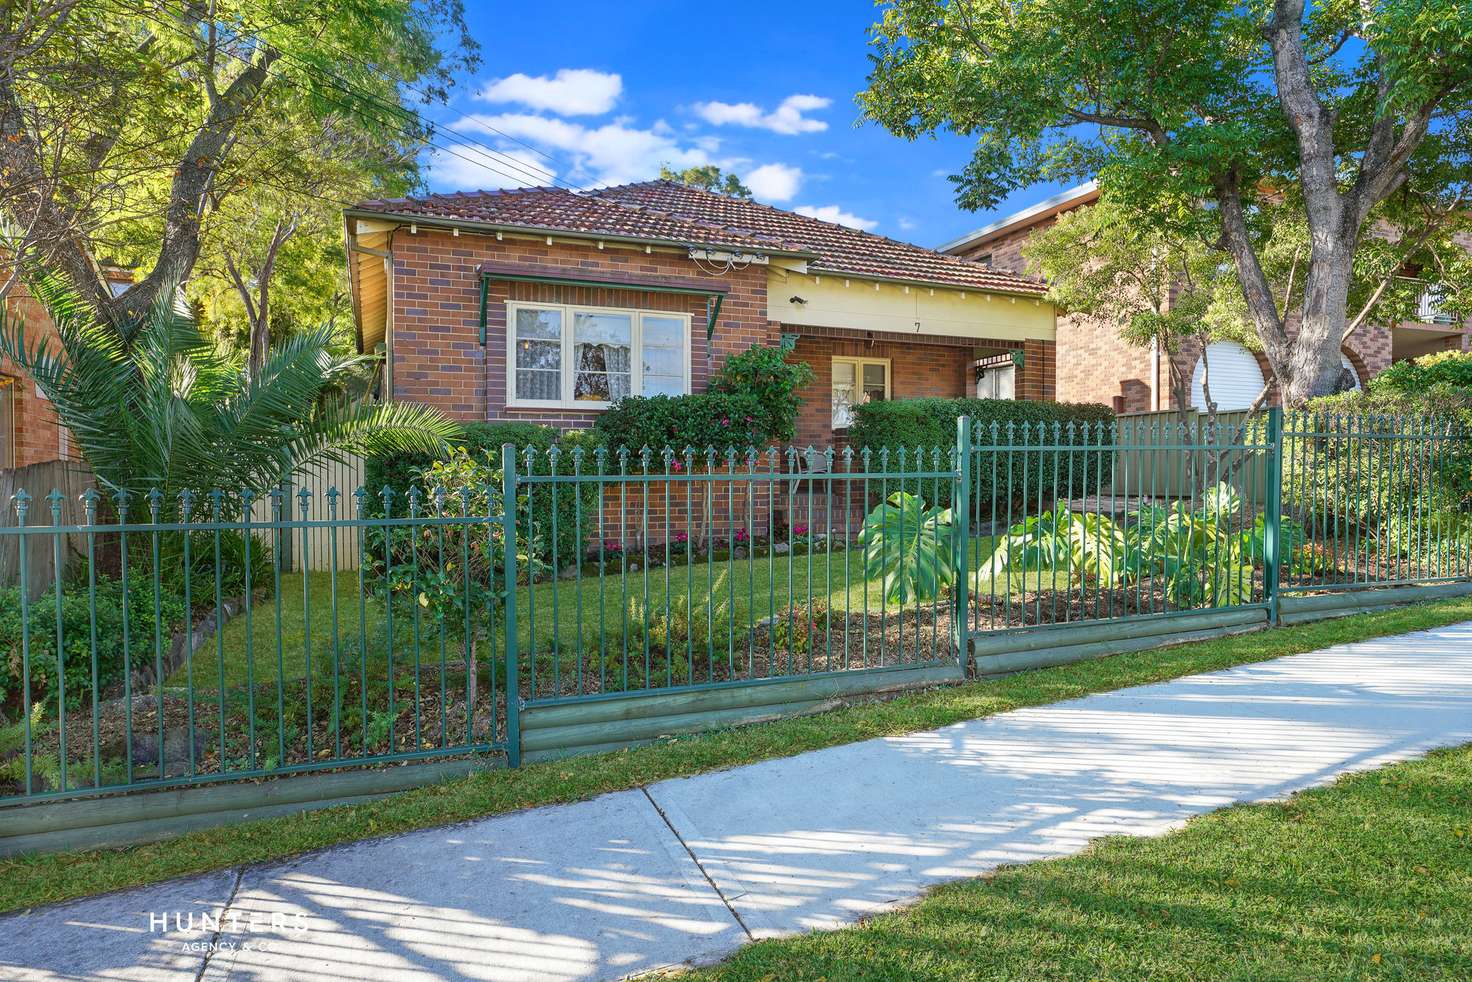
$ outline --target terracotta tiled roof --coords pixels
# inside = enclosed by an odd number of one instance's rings
[[[956,287],[1039,295],[1046,289],[1041,282],[949,256],[929,249],[768,206],[661,180],[607,188],[581,195],[559,188],[469,192],[363,202],[358,209],[399,216],[482,222],[489,225],[625,237],[703,246],[805,254],[810,272],[903,280]]]
[[[357,209],[399,216],[482,222],[491,225],[625,237],[692,244],[729,246],[744,249],[785,250],[783,242],[734,234],[718,227],[597,196],[578,194],[557,187],[437,194],[416,198],[380,199],[361,202]]]
[[[741,233],[783,240],[813,254],[816,258],[808,263],[810,271],[890,278],[1042,295],[1046,288],[1044,283],[932,251],[926,248],[750,201],[700,190],[675,182],[662,180],[605,188],[594,194],[670,214],[715,224]]]

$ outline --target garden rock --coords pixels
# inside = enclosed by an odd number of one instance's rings
[[[778,555],[784,555],[790,552],[791,547],[786,542],[778,542],[773,544],[771,548],[772,552]]]
[[[159,769],[159,776],[175,776],[186,773],[189,766],[191,745],[188,733],[184,728],[165,730],[163,745],[163,765],[159,768],[159,737],[157,731],[134,733],[131,743],[132,759],[135,767],[154,767]],[[203,759],[208,747],[208,742],[202,732],[195,732],[193,744],[194,758],[197,766]]]

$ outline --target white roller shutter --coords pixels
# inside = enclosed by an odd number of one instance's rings
[[[1203,391],[1206,371],[1209,366],[1209,382],[1212,398],[1221,411],[1242,410],[1249,408],[1260,392],[1265,380],[1257,359],[1247,348],[1233,342],[1221,341],[1208,344],[1205,361],[1198,359],[1192,378],[1192,407],[1198,409],[1206,409]]]

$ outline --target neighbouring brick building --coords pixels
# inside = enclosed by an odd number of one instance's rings
[[[50,403],[31,380],[12,362],[0,358],[0,468],[16,468],[59,460],[77,459],[77,453],[68,430],[60,425]],[[45,308],[27,292],[24,283],[18,282],[4,302],[7,317],[24,325],[27,343],[31,345],[55,339],[55,328]]]
[[[667,181],[654,181],[577,194],[554,187],[366,202],[346,212],[354,313],[361,349],[386,354],[384,377],[389,398],[433,404],[462,420],[516,419],[581,429],[624,394],[701,392],[726,357],[758,343],[781,345],[814,368],[795,442],[820,447],[843,441],[855,401],[976,394],[978,373],[1006,374],[1010,391],[1020,398],[1055,399],[1054,314],[1036,280],[854,229]]]
[[[1192,404],[1199,408],[1201,396],[1200,346],[1187,345],[1173,355],[1123,343],[1113,325],[1088,316],[1059,314],[1056,329],[1056,399],[1063,401],[1112,403],[1121,413],[1176,409],[1170,378],[1172,360],[1184,378],[1192,379]],[[1447,348],[1467,349],[1469,337],[1468,327],[1441,313],[1430,287],[1419,308],[1418,319],[1393,325],[1367,324],[1353,334],[1342,350],[1343,363],[1360,386],[1392,363]],[[1028,267],[1021,249],[1030,236],[1054,223],[1060,214],[1095,203],[1100,193],[1092,181],[1003,218],[942,246],[940,250],[998,271],[1024,273]],[[1231,342],[1216,342],[1208,347],[1209,383],[1214,401],[1223,409],[1246,408],[1272,374],[1265,358]]]

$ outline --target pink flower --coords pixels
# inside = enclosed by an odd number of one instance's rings
[[[723,426],[730,426],[730,421],[729,417],[723,417],[721,421]]]
[[[683,469],[681,462],[678,460],[674,460],[672,463],[672,471],[679,474]]]
[[[808,526],[804,524],[800,525],[793,526],[793,535],[800,536],[807,534],[809,530]]]

